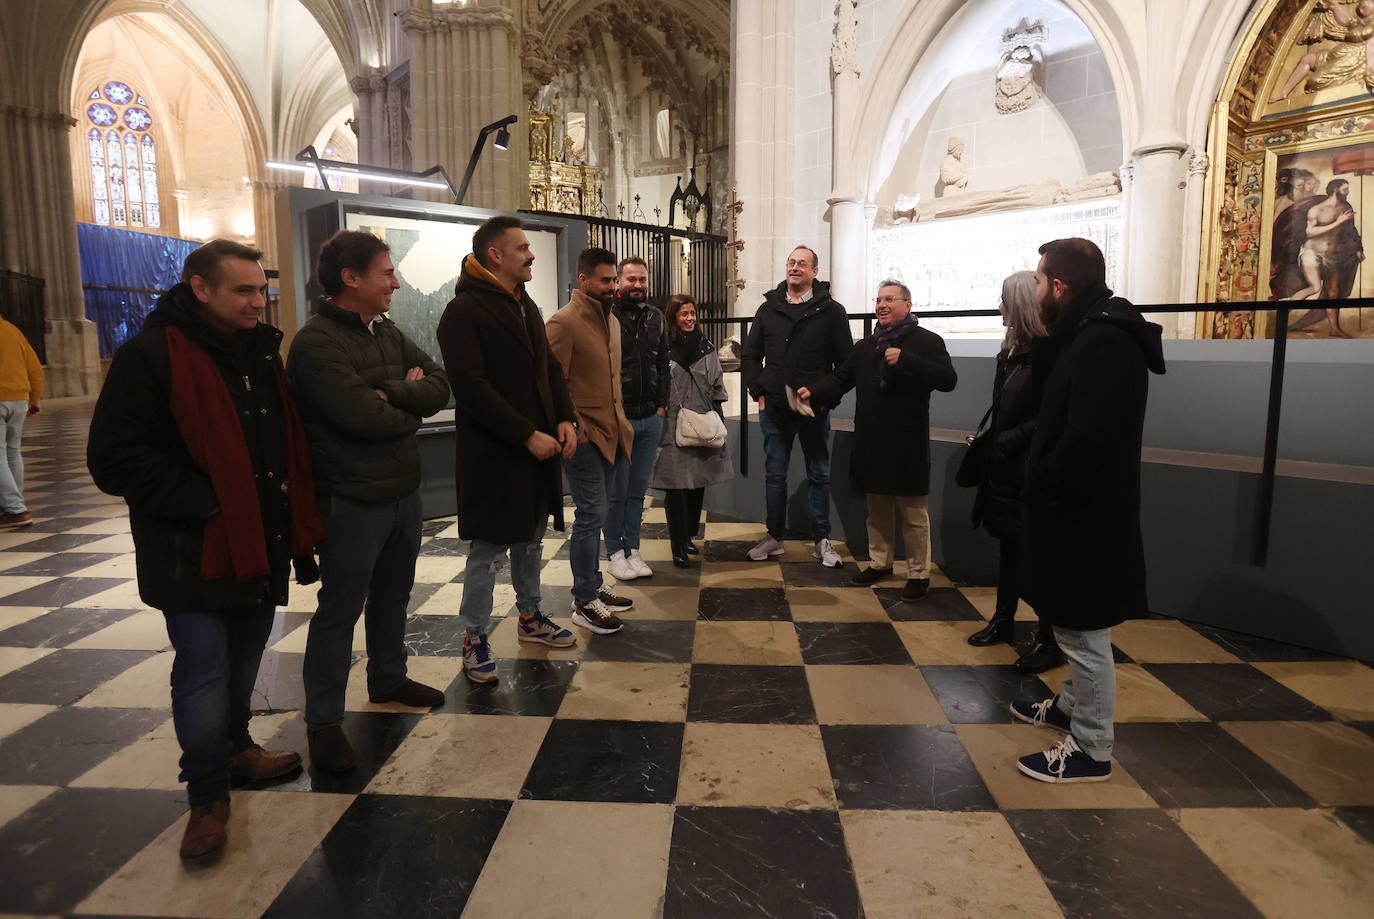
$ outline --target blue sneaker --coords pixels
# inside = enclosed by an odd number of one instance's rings
[[[1098,762],[1082,751],[1073,735],[1069,734],[1057,745],[1045,751],[1020,758],[1017,763],[1018,769],[1024,774],[1034,779],[1049,783],[1099,782],[1109,780],[1111,773],[1111,761]]]
[[[560,627],[541,612],[536,612],[527,618],[523,615],[519,616],[518,627],[518,640],[522,642],[540,643],[557,648],[567,648],[577,643],[574,635],[567,629]]]
[[[469,680],[476,683],[486,683],[498,680],[496,664],[492,658],[486,634],[475,636],[468,636],[464,638],[462,659],[464,673]]]
[[[1057,702],[1060,696],[1056,695],[1042,702],[1013,701],[1009,707],[1010,713],[1018,720],[1032,725],[1048,727],[1068,734],[1071,730],[1070,717],[1057,707]]]

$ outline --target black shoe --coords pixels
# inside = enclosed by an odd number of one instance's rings
[[[689,541],[685,546],[686,554],[695,556],[700,554],[700,550],[693,542]]]
[[[906,602],[915,602],[925,599],[929,592],[929,578],[909,578],[906,583],[901,595],[901,601]]]
[[[870,567],[860,572],[850,579],[850,584],[856,586],[867,587],[885,578],[890,577],[893,573],[893,567],[879,568],[870,566]]]
[[[318,770],[329,773],[342,773],[355,769],[355,759],[353,750],[340,725],[334,725],[317,730],[307,730],[308,744],[312,765]]]
[[[983,647],[1005,642],[1010,644],[1013,634],[1013,621],[1011,617],[1002,618],[995,616],[985,627],[969,636],[967,640],[968,644],[978,647]]]
[[[681,568],[686,568],[690,566],[690,559],[688,550],[684,545],[674,544],[672,547],[672,561],[675,566]]]
[[[1019,672],[1029,674],[1038,674],[1062,665],[1065,661],[1064,654],[1057,644],[1037,641],[1028,651],[1020,656],[1013,666]]]
[[[444,693],[437,689],[408,679],[397,688],[387,693],[374,693],[369,691],[369,702],[380,704],[395,703],[416,708],[435,708],[443,705],[445,701]]]

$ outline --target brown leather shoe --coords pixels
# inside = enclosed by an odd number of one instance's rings
[[[250,780],[265,780],[283,776],[297,769],[301,763],[301,756],[293,751],[269,751],[256,745],[241,751],[233,757],[231,764],[231,773],[234,778]]]
[[[348,772],[355,768],[354,752],[340,725],[333,725],[325,728],[308,730],[308,742],[311,761],[315,768],[325,772],[336,773]]]
[[[0,528],[23,527],[33,524],[33,520],[29,512],[22,512],[17,514],[4,513],[0,514]]]
[[[228,800],[222,799],[207,805],[192,808],[180,847],[180,858],[186,862],[199,864],[211,861],[221,853],[227,841],[227,825],[230,809]]]
[[[444,693],[439,690],[409,679],[394,690],[384,694],[369,692],[369,700],[374,703],[395,703],[418,708],[435,708],[443,705],[445,701]]]

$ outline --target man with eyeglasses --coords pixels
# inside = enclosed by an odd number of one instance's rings
[[[901,522],[908,577],[901,598],[908,602],[923,600],[928,594],[931,565],[928,502],[930,463],[929,402],[932,391],[950,392],[958,380],[941,336],[920,326],[912,311],[909,289],[900,282],[888,280],[881,283],[874,305],[878,323],[873,333],[856,344],[838,370],[797,391],[814,406],[835,406],[851,387],[857,390],[850,479],[855,489],[866,494],[870,566],[850,580],[855,586],[870,586],[894,574],[895,521]]]

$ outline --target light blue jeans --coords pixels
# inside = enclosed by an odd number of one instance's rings
[[[498,559],[508,551],[511,563],[511,580],[515,590],[518,612],[528,615],[540,611],[541,596],[540,573],[543,565],[542,541],[547,525],[547,521],[540,524],[532,540],[524,544],[502,545],[478,539],[472,541],[467,560],[459,616],[469,636],[488,634],[493,608],[493,597]]]
[[[645,418],[630,420],[634,435],[631,457],[627,464],[617,464],[615,476],[612,481],[604,529],[604,538],[607,557],[623,550],[637,550],[639,546],[645,495],[652,475],[662,433],[664,418],[656,413]]]
[[[0,402],[0,445],[3,449],[4,459],[0,464],[0,510],[8,514],[19,514],[28,511],[23,496],[24,470],[21,449],[21,436],[29,405],[27,400]]]
[[[1071,630],[1054,625],[1054,635],[1068,662],[1070,675],[1061,686],[1058,706],[1071,720],[1072,734],[1082,750],[1095,760],[1105,762],[1111,758],[1114,738],[1113,727],[1116,685],[1110,628],[1086,631]]]

